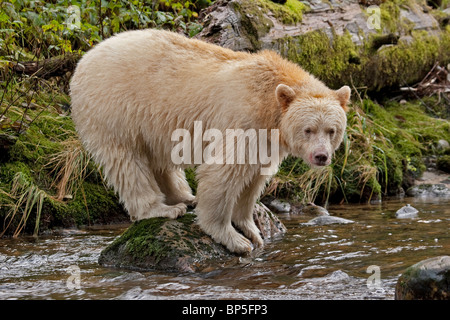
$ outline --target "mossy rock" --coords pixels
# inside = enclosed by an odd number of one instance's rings
[[[190,272],[197,271],[199,267],[199,263],[208,260],[228,257],[232,256],[223,246],[214,242],[209,236],[202,232],[199,226],[194,223],[195,215],[188,214],[176,220],[171,220],[167,218],[151,218],[135,222],[119,237],[102,252],[99,258],[99,265],[108,266],[130,269],[151,270],[181,271]]]
[[[396,286],[395,294],[395,298],[399,300],[450,300],[450,256],[441,256],[424,260],[408,268],[399,279]]]
[[[164,218],[151,218],[135,222],[120,236],[101,252],[98,263],[102,266],[142,270],[158,270],[182,272],[198,272],[219,262],[228,260],[237,256],[227,250],[224,246],[215,242],[210,236],[203,232],[195,222],[196,214],[189,213],[175,220]],[[286,233],[286,227],[265,206],[258,204],[255,207],[254,216],[265,240],[270,239]]]

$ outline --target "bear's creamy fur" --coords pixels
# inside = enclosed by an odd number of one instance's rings
[[[350,94],[348,86],[334,92],[298,66],[283,59],[274,52],[265,51],[255,54],[233,51],[166,31],[142,30],[122,33],[104,41],[84,55],[77,67],[71,82],[72,115],[81,140],[97,162],[103,166],[106,178],[118,193],[133,220],[160,216],[175,218],[185,213],[187,203],[197,202],[198,223],[205,232],[234,252],[249,252],[252,247],[250,240],[259,247],[264,243],[252,219],[252,209],[269,176],[261,175],[261,164],[200,164],[197,169],[198,187],[195,199],[184,177],[184,165],[175,165],[171,159],[171,151],[178,142],[171,141],[172,131],[181,128],[193,132],[194,121],[202,121],[203,130],[214,128],[223,132],[227,129],[279,129],[280,140],[267,143],[279,143],[280,161],[288,154],[302,157],[310,165],[322,166],[330,163],[331,156],[342,140],[346,124],[345,110]],[[271,172],[275,173],[279,163],[271,163]],[[244,236],[235,230],[232,223],[243,232]]]

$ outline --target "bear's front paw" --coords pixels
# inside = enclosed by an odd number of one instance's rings
[[[248,239],[243,236],[239,234],[239,237],[236,238],[231,241],[231,244],[228,244],[227,247],[230,251],[237,253],[249,253],[253,250],[254,246],[253,245]]]
[[[246,237],[250,239],[254,246],[259,248],[264,246],[264,242],[260,234],[260,231],[256,225],[253,220],[244,220],[234,222],[237,228],[241,230],[244,234]]]
[[[221,237],[222,238],[219,242],[226,246],[229,251],[240,254],[246,253],[250,253],[253,249],[253,246],[251,242],[245,237],[232,228],[228,233],[224,233]]]
[[[213,238],[213,240],[225,246],[229,251],[240,254],[245,253],[249,253],[253,250],[253,246],[249,239],[244,236],[238,232],[236,230],[232,225],[225,225],[211,221],[208,223],[206,223],[200,219],[198,222],[202,230]],[[200,217],[198,212],[197,215]]]

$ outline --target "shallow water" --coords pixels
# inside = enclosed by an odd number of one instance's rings
[[[44,236],[37,239],[0,239],[0,299],[393,299],[396,281],[401,273],[409,266],[426,258],[450,254],[450,199],[435,199],[422,200],[406,198],[399,200],[391,200],[375,205],[333,205],[328,208],[331,214],[356,221],[347,225],[307,226],[301,224],[312,218],[292,215],[279,215],[289,231],[284,238],[267,243],[264,249],[253,253],[251,257],[242,257],[217,265],[197,274],[184,274],[157,272],[142,272],[103,268],[96,263],[102,249],[124,230],[126,226],[106,226],[81,230],[63,230],[58,235]],[[408,203],[419,210],[418,219],[395,219],[395,211]]]

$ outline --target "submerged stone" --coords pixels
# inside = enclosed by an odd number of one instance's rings
[[[303,225],[310,226],[318,226],[334,224],[349,224],[354,223],[354,221],[347,219],[342,218],[333,216],[319,216],[310,220],[307,223],[303,223]]]
[[[441,256],[424,260],[408,268],[397,281],[395,292],[395,298],[399,300],[450,300],[450,256]]]
[[[101,252],[98,262],[103,266],[129,269],[146,270],[158,270],[184,272],[195,272],[203,270],[218,261],[224,261],[236,257],[222,245],[217,243],[195,223],[196,215],[189,213],[175,220],[164,218],[152,218],[135,222],[120,236]],[[285,226],[264,205],[256,204],[254,212],[255,221],[265,240],[284,234],[286,230]]]

